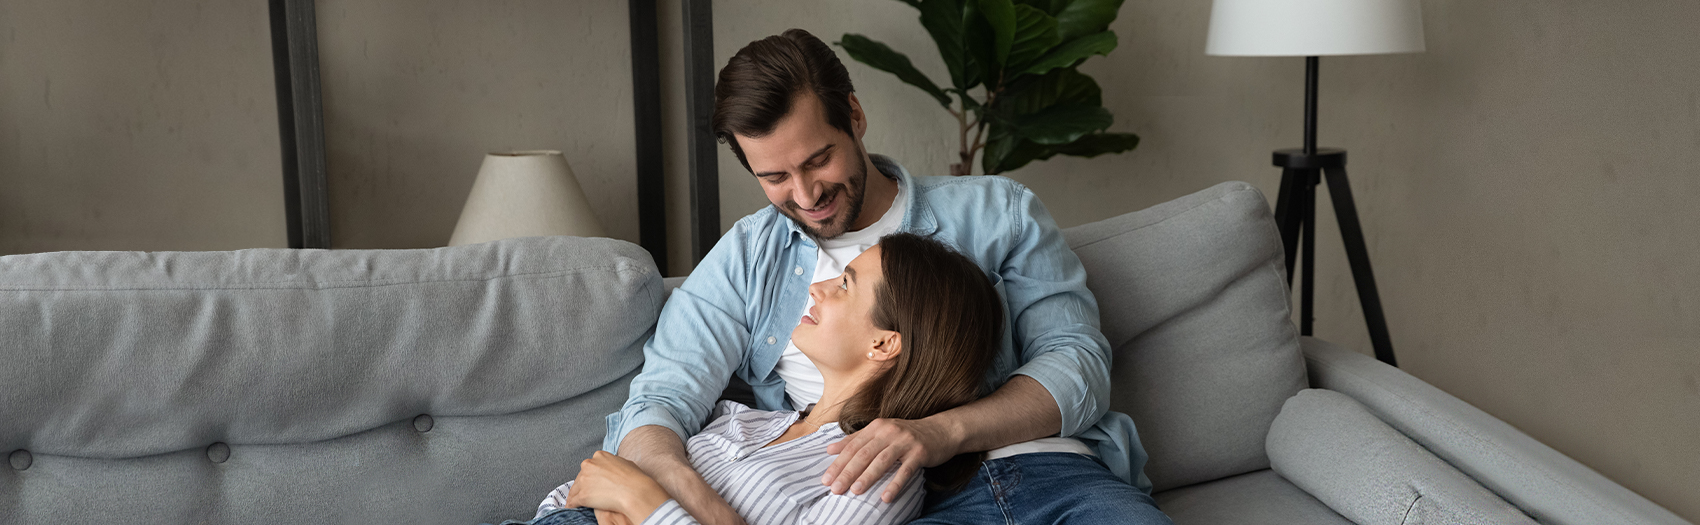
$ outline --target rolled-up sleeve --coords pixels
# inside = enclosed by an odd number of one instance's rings
[[[653,334],[644,347],[645,361],[642,370],[631,382],[628,399],[619,411],[606,417],[607,431],[602,449],[617,454],[619,445],[632,430],[647,425],[656,425],[672,429],[683,441],[699,431],[733,373],[742,363],[749,336],[744,297],[748,253],[739,230],[745,225],[741,221],[705,257],[683,284],[672,292],[663,308]]]
[[[1110,346],[1100,330],[1098,305],[1086,285],[1086,271],[1041,202],[1028,189],[1017,184],[1017,197],[1011,201],[1010,216],[1017,221],[1011,226],[1012,247],[999,271],[1010,313],[1012,336],[1022,363],[1013,373],[1031,377],[1045,387],[1058,403],[1062,424],[1058,434],[1071,437],[1090,428],[1108,411],[1111,356]]]

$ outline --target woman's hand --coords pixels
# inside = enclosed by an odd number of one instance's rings
[[[571,507],[583,507],[616,512],[632,522],[640,523],[670,498],[666,491],[634,463],[619,456],[598,450],[593,457],[582,462],[581,469],[568,494],[567,505]]]

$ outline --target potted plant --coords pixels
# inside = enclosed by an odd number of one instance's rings
[[[1132,150],[1139,142],[1137,134],[1105,132],[1114,118],[1101,104],[1101,90],[1092,78],[1077,69],[1091,55],[1106,55],[1118,45],[1116,35],[1108,29],[1124,0],[900,0],[920,11],[920,22],[935,42],[951,77],[950,87],[941,88],[914,67],[907,56],[862,35],[846,33],[837,44],[855,60],[889,73],[929,94],[959,121],[960,162],[950,165],[951,175],[970,175],[975,153],[979,154],[986,174],[997,174],[1059,154],[1086,157]]]

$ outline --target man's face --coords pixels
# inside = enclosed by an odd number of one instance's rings
[[[783,214],[797,222],[810,235],[816,238],[835,238],[847,231],[859,218],[865,194],[867,167],[864,154],[857,140],[828,124],[823,109],[814,95],[806,93],[794,99],[790,112],[777,123],[772,133],[760,138],[739,135],[735,136],[746,160],[770,202]]]

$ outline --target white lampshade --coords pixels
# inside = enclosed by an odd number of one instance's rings
[[[1379,54],[1421,52],[1425,49],[1419,0],[1214,0],[1210,22],[1206,53],[1210,55],[1233,56],[1313,56]]]
[[[566,160],[559,151],[519,151],[487,154],[449,242],[453,246],[515,237],[564,235],[590,237],[604,236],[604,230],[592,212],[583,191]]]

